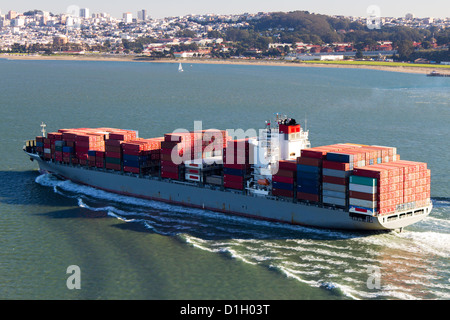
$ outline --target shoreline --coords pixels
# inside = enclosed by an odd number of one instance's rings
[[[381,65],[359,64],[346,64],[332,63],[310,62],[299,62],[260,60],[248,60],[228,59],[224,60],[214,59],[191,59],[187,58],[173,59],[162,59],[154,60],[136,57],[137,56],[114,56],[74,55],[57,55],[53,56],[31,55],[22,55],[0,54],[0,59],[17,60],[32,60],[65,61],[102,61],[125,62],[139,62],[162,63],[175,63],[198,64],[211,64],[234,65],[278,66],[295,67],[311,67],[334,68],[342,68],[365,69],[394,72],[421,74],[427,74],[436,69],[443,74],[450,75],[450,68],[437,67],[433,65],[427,66],[393,66]]]

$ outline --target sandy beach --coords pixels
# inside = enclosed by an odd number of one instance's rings
[[[275,66],[300,67],[343,68],[369,69],[383,71],[410,73],[427,74],[434,70],[446,75],[450,75],[450,65],[448,68],[436,67],[430,64],[430,67],[416,66],[399,66],[361,65],[339,64],[333,64],[316,62],[316,63],[295,62],[275,60],[249,60],[229,59],[225,60],[213,59],[163,59],[153,60],[145,58],[133,56],[110,56],[104,55],[100,56],[94,55],[54,55],[50,56],[34,55],[0,54],[0,59],[21,60],[53,60],[76,61],[107,61],[130,62],[172,63],[180,63],[193,64],[197,63],[204,64],[219,64],[242,65]]]

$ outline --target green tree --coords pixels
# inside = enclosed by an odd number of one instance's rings
[[[408,59],[410,55],[414,52],[414,48],[413,43],[411,40],[402,40],[397,43],[397,49],[399,56],[400,59]]]

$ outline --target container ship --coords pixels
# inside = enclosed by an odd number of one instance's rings
[[[37,161],[41,173],[50,173],[77,183],[114,193],[265,220],[320,228],[354,230],[400,230],[427,217],[433,208],[430,199],[430,172],[426,163],[402,160],[395,147],[343,143],[312,147],[308,137],[309,131],[303,129],[294,119],[278,115],[274,121],[267,121],[257,136],[245,137],[238,139],[226,130],[199,130],[168,133],[156,138],[140,138],[137,131],[111,128],[84,128],[62,129],[46,134],[44,127],[41,135],[25,143],[24,150],[32,161]]]

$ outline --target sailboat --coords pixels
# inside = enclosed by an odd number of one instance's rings
[[[179,63],[178,71],[181,72],[183,72],[184,71],[181,63]]]

